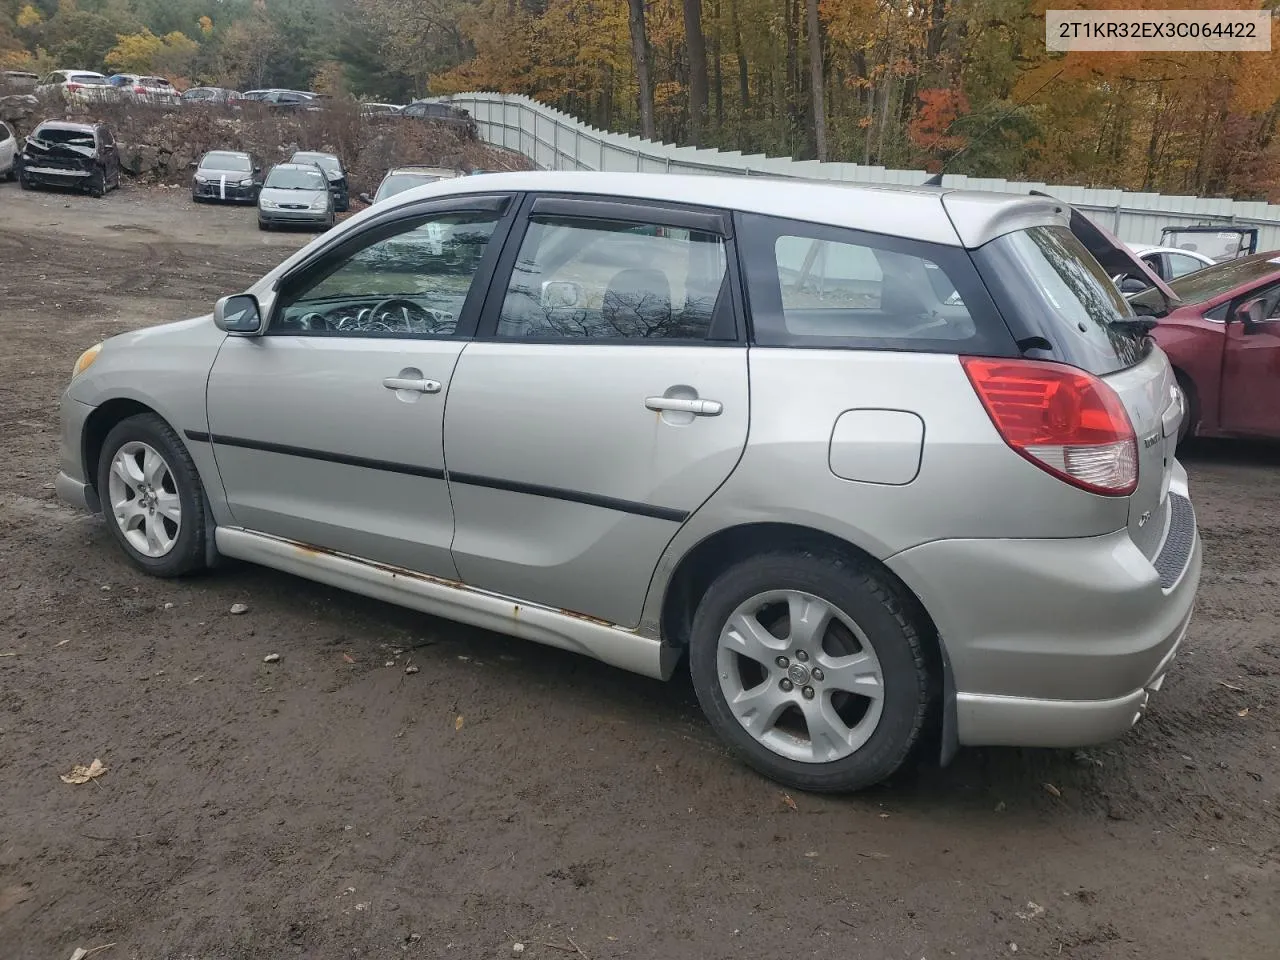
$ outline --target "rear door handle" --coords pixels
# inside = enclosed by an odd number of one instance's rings
[[[430,394],[439,393],[442,388],[441,383],[433,380],[396,377],[388,377],[383,380],[384,387],[391,390],[404,390]]]
[[[649,410],[658,411],[672,411],[689,413],[698,416],[719,416],[723,410],[723,405],[718,401],[702,399],[689,399],[674,397],[657,396],[646,398],[645,405]]]

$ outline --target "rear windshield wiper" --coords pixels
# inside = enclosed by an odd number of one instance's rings
[[[1139,336],[1146,336],[1157,326],[1158,320],[1152,317],[1117,318],[1108,322],[1110,326],[1123,332]]]

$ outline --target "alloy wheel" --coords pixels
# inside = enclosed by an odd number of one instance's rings
[[[854,621],[834,605],[812,594],[791,589],[759,593],[738,606],[721,629],[717,653],[717,675],[729,710],[747,733],[769,750],[794,762],[827,763],[852,755],[868,741],[878,725],[884,705],[884,678],[881,665],[867,637]]]
[[[138,441],[131,441],[122,445],[113,457],[109,471],[108,492],[113,517],[130,546],[143,556],[153,559],[163,557],[173,549],[181,530],[182,520],[181,504],[172,471],[162,455],[149,445]]]

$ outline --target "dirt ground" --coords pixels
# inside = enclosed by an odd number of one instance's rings
[[[78,352],[107,334],[209,311],[216,297],[240,290],[308,237],[257,232],[252,209],[192,207],[185,192],[130,189],[100,200],[0,186],[0,756],[0,960],[65,960],[80,946],[100,960],[218,958],[503,958],[522,942],[524,958],[975,958],[1280,958],[1280,449],[1229,444],[1200,448],[1188,457],[1207,552],[1201,602],[1184,650],[1146,720],[1121,741],[1088,751],[964,750],[950,769],[913,771],[882,788],[852,798],[789,797],[727,756],[701,717],[686,679],[663,685],[569,655],[400,610],[263,569],[240,566],[185,583],[150,580],[126,565],[101,523],[55,502],[57,402]],[[109,769],[99,780],[68,786],[58,776],[99,757]]]

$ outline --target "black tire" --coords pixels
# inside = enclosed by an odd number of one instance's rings
[[[260,218],[258,221],[258,226],[261,231],[267,231],[271,230],[271,224],[265,221]]]
[[[97,487],[107,527],[130,561],[141,570],[156,577],[171,578],[199,572],[206,568],[206,539],[210,534],[205,521],[205,496],[199,476],[188,451],[175,431],[158,414],[138,414],[120,422],[106,435],[97,467]],[[144,442],[161,455],[168,467],[181,508],[181,520],[175,544],[166,555],[154,558],[146,556],[130,544],[115,517],[109,492],[111,464],[118,451],[129,442]]]
[[[95,198],[102,198],[106,191],[105,174],[102,168],[96,168],[89,178],[87,188],[89,195]]]
[[[29,191],[34,189],[34,184],[26,177],[19,174],[19,186],[22,191]]]
[[[1182,392],[1186,409],[1185,414],[1179,426],[1176,448],[1180,450],[1194,437],[1199,415],[1199,409],[1198,398],[1194,388],[1189,379],[1181,370],[1175,372],[1178,387]]]
[[[819,792],[850,792],[869,787],[891,776],[909,756],[921,733],[932,699],[924,625],[906,608],[885,577],[868,563],[802,551],[783,551],[756,556],[740,562],[720,575],[705,593],[695,613],[690,639],[690,670],[697,697],[713,729],[752,767],[764,775],[796,789]],[[730,710],[719,677],[718,651],[721,629],[738,607],[759,594],[788,589],[814,595],[837,609],[861,628],[879,662],[883,678],[882,713],[867,741],[850,755],[827,762],[804,762],[779,755],[747,732]],[[773,682],[766,673],[764,682]]]

